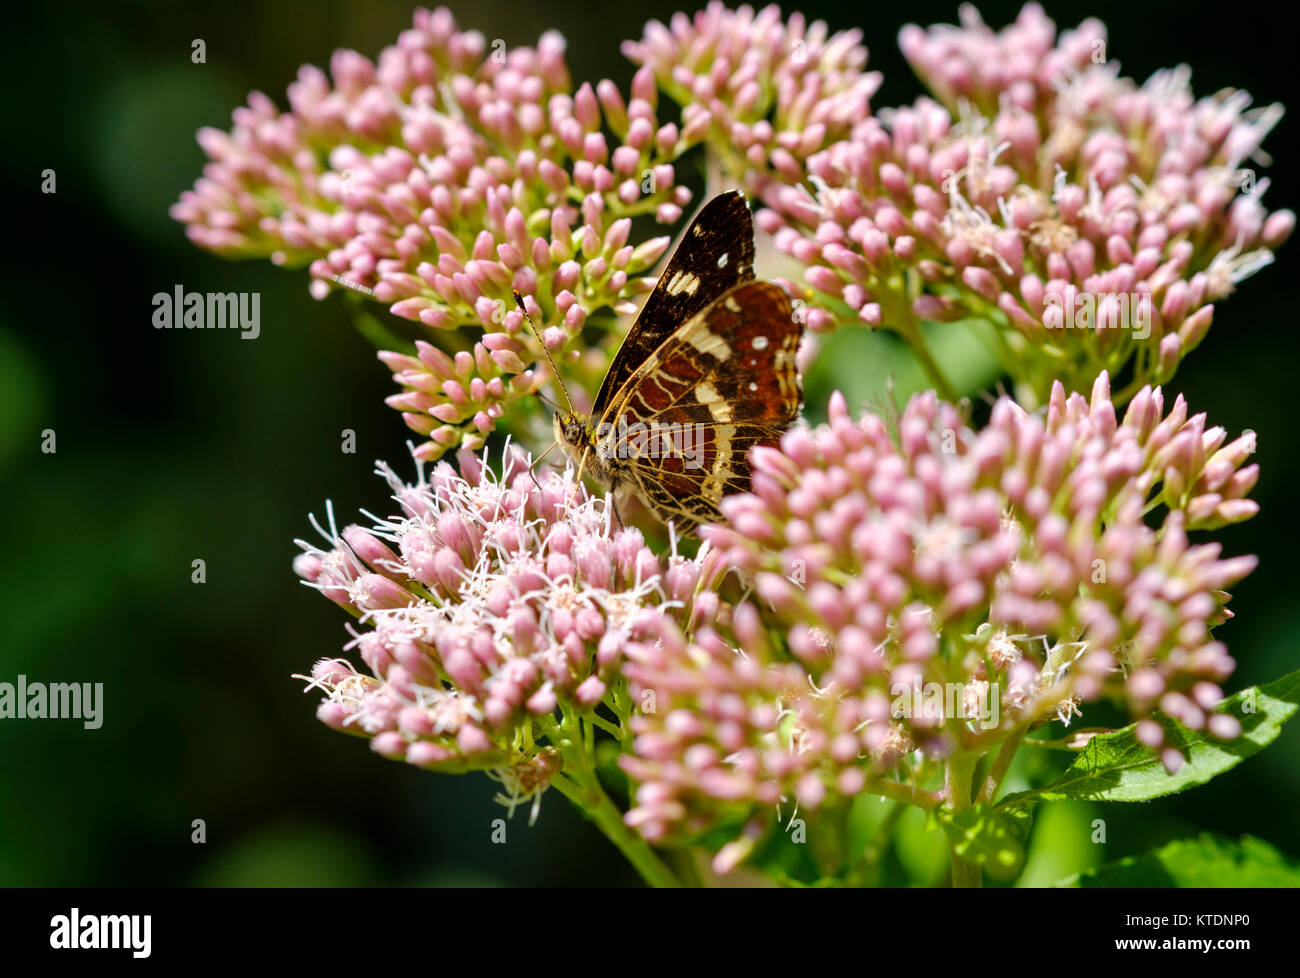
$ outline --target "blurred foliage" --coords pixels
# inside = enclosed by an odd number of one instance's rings
[[[1061,885],[1077,887],[1121,887],[1142,888],[1161,887],[1202,888],[1215,887],[1248,888],[1256,887],[1285,888],[1300,888],[1300,866],[1290,861],[1275,848],[1260,840],[1246,835],[1238,842],[1204,834],[1195,839],[1175,841],[1152,852],[1080,874],[1064,881]]]
[[[1089,868],[1097,862],[1101,846],[1093,841],[1099,827],[1095,820],[1102,813],[1098,807],[1086,803],[1062,802],[1040,806],[1035,813],[1033,829],[1026,864],[1015,885],[1019,887],[1045,887]]]
[[[384,508],[387,491],[371,472],[374,458],[402,459],[407,432],[382,401],[392,382],[338,297],[313,303],[304,273],[221,261],[191,247],[165,210],[201,172],[195,129],[227,122],[251,88],[280,100],[301,62],[325,63],[336,46],[374,54],[410,23],[406,2],[236,2],[207,8],[145,0],[66,4],[11,10],[0,53],[9,98],[1,167],[11,195],[6,289],[0,292],[0,506],[6,552],[1,590],[0,680],[104,682],[104,727],[89,732],[73,721],[3,722],[0,734],[0,885],[627,885],[636,879],[614,850],[558,797],[547,797],[535,828],[517,813],[504,846],[490,843],[496,786],[483,777],[444,778],[385,761],[320,725],[293,675],[345,642],[344,615],[292,577],[293,543],[329,495],[340,515]],[[1270,680],[1294,668],[1300,643],[1292,500],[1300,473],[1294,442],[1293,246],[1220,308],[1210,337],[1175,380],[1193,406],[1232,431],[1258,431],[1262,517],[1220,535],[1228,553],[1258,552],[1262,567],[1237,590],[1236,618],[1220,631],[1241,663],[1232,688]],[[1085,841],[1092,807],[1045,805],[1029,840],[1024,882],[1039,885],[1206,830],[1237,838],[1246,832],[1297,853],[1293,812],[1300,806],[1300,729],[1293,724],[1270,749],[1203,788],[1142,806],[1108,806],[1106,845]],[[1198,92],[1244,84],[1262,101],[1295,101],[1287,32],[1260,32],[1251,18],[1214,18],[1214,32],[1187,6],[1156,2],[1136,21],[1128,4],[1046,4],[1063,25],[1095,13],[1111,26],[1111,51],[1136,78],[1181,61],[1192,65]],[[661,1],[602,9],[598,18],[579,0],[533,5],[483,0],[453,6],[462,23],[514,43],[530,43],[548,27],[565,32],[576,79],[631,78],[617,44],[678,7]],[[889,338],[849,329],[831,339],[807,390],[814,409],[838,386],[857,404],[880,400],[891,376],[899,399],[921,386],[920,375]],[[799,8],[838,27],[864,26],[873,66],[887,75],[877,105],[913,99],[918,90],[893,42],[901,21],[953,20],[955,1],[916,3],[885,16],[856,4],[808,3]],[[154,331],[150,297],[179,283],[191,291],[260,291],[262,337],[246,343],[234,331]],[[930,886],[946,878],[944,834],[913,810],[901,816],[880,883]],[[995,379],[961,331],[933,327],[941,356],[971,392]],[[1295,173],[1294,123],[1288,117],[1267,144],[1274,157]],[[1271,205],[1296,207],[1296,182],[1274,173]],[[1019,4],[980,4],[989,23],[1005,23]],[[192,39],[206,40],[207,64],[190,63]],[[39,193],[44,169],[57,171],[57,194]],[[190,583],[193,559],[206,560],[207,584]],[[39,452],[44,429],[57,432],[57,454]],[[357,454],[340,452],[342,430],[356,431]],[[192,820],[205,820],[207,843],[191,843]],[[871,818],[853,829],[870,838]]]

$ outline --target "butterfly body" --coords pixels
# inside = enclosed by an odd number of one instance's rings
[[[803,400],[795,359],[803,331],[780,287],[753,279],[753,225],[743,195],[733,191],[714,198],[694,221],[615,357],[588,418],[569,411],[554,415],[555,438],[582,471],[618,494],[632,492],[660,518],[684,532],[721,517],[718,502],[725,495],[749,490],[748,450],[757,444],[773,445],[799,414]]]

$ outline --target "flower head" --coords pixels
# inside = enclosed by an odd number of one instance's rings
[[[193,190],[184,193],[172,212],[196,244],[223,255],[269,257],[279,265],[309,265],[317,298],[341,287],[388,305],[393,313],[437,330],[476,326],[489,334],[465,363],[455,363],[455,390],[446,391],[448,369],[424,350],[416,357],[385,354],[405,391],[393,400],[412,428],[429,437],[422,451],[430,459],[457,445],[478,448],[506,407],[535,387],[526,365],[541,355],[511,292],[522,292],[556,356],[601,308],[629,311],[649,283],[642,278],[667,247],[667,238],[630,242],[631,217],[651,213],[663,224],[677,221],[692,195],[677,179],[673,162],[692,142],[673,124],[658,120],[654,77],[648,68],[634,78],[630,100],[610,81],[572,88],[561,36],[547,33],[535,48],[488,45],[481,33],[460,31],[448,10],[418,11],[410,28],[374,62],[351,50],[334,54],[329,75],[309,65],[289,89],[287,113],[258,92],[235,114],[232,132],[204,129],[198,138],[211,160]]]
[[[995,35],[966,7],[963,28],[904,29],[902,49],[939,96],[860,121],[850,136],[807,160],[814,188],[768,185],[761,224],[776,235],[777,246],[807,266],[806,281],[824,305],[809,312],[809,327],[825,330],[852,320],[914,336],[917,320],[950,321],[974,316],[994,322],[1003,335],[997,348],[1006,370],[1043,398],[1058,377],[1072,390],[1086,390],[1101,363],[1114,373],[1135,362],[1134,392],[1147,382],[1164,382],[1209,329],[1215,303],[1264,264],[1295,227],[1291,211],[1268,212],[1260,201],[1267,184],[1248,166],[1281,114],[1279,105],[1251,109],[1249,95],[1232,90],[1196,100],[1186,68],[1159,73],[1142,86],[1122,77],[1106,59],[1104,29],[1092,20],[1052,44],[1056,28],[1031,4],[1012,27]]]
[[[830,34],[824,22],[809,23],[797,12],[785,20],[775,3],[756,12],[746,4],[734,10],[715,0],[692,17],[678,12],[667,25],[651,20],[641,40],[624,43],[623,52],[635,63],[651,69],[660,88],[682,107],[683,132],[705,138],[730,177],[757,191],[773,179],[794,183],[804,178],[803,164],[809,156],[849,134],[855,124],[870,116],[870,99],[882,83],[880,73],[863,71],[868,57],[858,30]]]
[[[459,475],[444,461],[405,484],[385,464],[378,467],[393,491],[400,513],[364,527],[322,528],[328,547],[306,545],[294,566],[302,578],[360,619],[347,648],[357,650],[371,674],[365,676],[341,660],[324,660],[313,672],[311,685],[327,693],[318,714],[330,726],[369,737],[375,752],[437,771],[496,770],[511,806],[533,797],[549,783],[554,757],[537,746],[559,711],[592,711],[602,703],[618,717],[630,709],[619,670],[627,641],[667,617],[686,624],[710,604],[695,605],[694,594],[712,564],[707,548],[698,559],[656,557],[636,529],[615,529],[607,502],[576,486],[572,469],[546,472],[534,483],[526,457],[508,448],[496,475],[481,457],[462,451]]]
[[[959,10],[961,26],[939,25],[924,29],[916,25],[905,26],[899,33],[899,46],[915,71],[943,103],[954,110],[962,100],[981,107],[989,117],[996,113],[1004,96],[1028,112],[1049,104],[1061,87],[1092,63],[1105,63],[1107,37],[1104,25],[1094,19],[1085,20],[1076,30],[1064,32],[1058,39],[1055,26],[1038,3],[1026,3],[1014,23],[997,33],[985,25],[977,9],[967,2]]]
[[[1000,399],[986,428],[973,432],[956,409],[928,394],[913,398],[893,431],[873,414],[854,422],[838,394],[831,402],[829,425],[787,433],[780,448],[753,452],[753,492],[723,500],[727,524],[703,530],[724,561],[752,575],[755,602],[736,607],[730,629],[703,628],[689,641],[666,621],[655,638],[634,643],[627,670],[636,688],[655,689],[658,709],[634,720],[635,753],[624,766],[640,784],[629,820],[656,838],[699,830],[731,811],[791,799],[811,808],[832,792],[846,797],[880,785],[917,748],[918,763],[971,751],[1055,719],[1067,724],[1097,699],[1112,698],[1139,721],[1158,708],[1192,728],[1226,739],[1236,735],[1229,718],[1209,714],[1235,664],[1210,630],[1227,616],[1225,590],[1252,570],[1254,557],[1222,558],[1219,544],[1194,544],[1187,533],[1247,518],[1257,509],[1245,496],[1257,476],[1251,434],[1231,442],[1177,399],[1167,412],[1159,389],[1143,389],[1119,420],[1103,374],[1088,401],[1056,384],[1044,417]],[[1140,728],[1151,747],[1164,746],[1158,722]]]

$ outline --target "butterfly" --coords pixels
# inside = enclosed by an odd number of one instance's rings
[[[754,279],[754,228],[744,194],[737,190],[714,197],[694,219],[616,354],[587,417],[570,409],[555,412],[553,423],[556,440],[579,467],[619,496],[630,491],[665,523],[673,523],[679,532],[691,533],[702,523],[719,521],[722,496],[750,490],[749,450],[758,445],[774,445],[799,415],[804,400],[795,358],[804,328],[781,287]]]

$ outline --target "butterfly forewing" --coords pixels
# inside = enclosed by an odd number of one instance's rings
[[[714,197],[694,219],[617,353],[595,400],[594,415],[601,417],[637,369],[681,326],[730,289],[753,278],[753,222],[743,193],[732,191]]]

